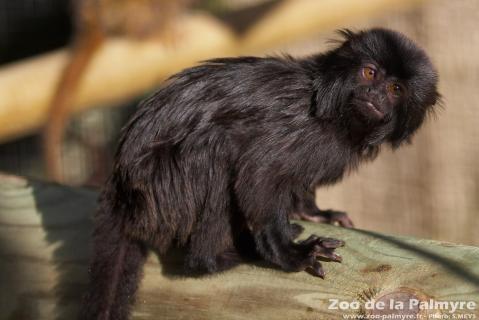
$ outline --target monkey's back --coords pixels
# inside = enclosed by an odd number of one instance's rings
[[[181,244],[187,240],[204,208],[205,200],[217,188],[227,189],[230,196],[237,191],[235,187],[254,182],[245,177],[249,169],[250,175],[261,171],[262,163],[269,171],[275,168],[267,164],[274,160],[271,156],[281,159],[284,152],[292,154],[305,133],[311,135],[318,134],[317,124],[312,121],[307,111],[311,102],[312,75],[297,61],[289,58],[247,58],[219,59],[185,70],[174,76],[154,95],[141,103],[140,107],[123,130],[117,154],[115,166],[107,191],[121,196],[126,205],[123,213],[132,224],[135,235],[162,235],[160,239],[150,236],[155,243],[176,237]],[[242,175],[242,181],[238,183],[238,175]]]

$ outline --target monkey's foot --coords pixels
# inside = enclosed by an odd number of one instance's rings
[[[337,224],[343,227],[350,228],[355,227],[352,221],[349,217],[346,212],[331,210],[318,210],[310,213],[302,212],[294,213],[290,218],[297,219],[318,223]]]
[[[214,256],[195,257],[194,255],[188,255],[185,259],[184,271],[188,274],[196,276],[201,276],[215,273],[224,271],[229,269],[239,264],[244,261],[244,258],[237,252],[235,248],[231,248]]]
[[[298,243],[299,248],[307,256],[301,263],[301,269],[305,270],[315,276],[324,278],[325,274],[321,264],[318,260],[341,262],[342,260],[341,256],[333,252],[336,248],[344,246],[344,241],[332,238],[319,237],[315,235],[312,235],[305,240]]]

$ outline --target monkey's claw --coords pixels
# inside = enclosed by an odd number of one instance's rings
[[[344,241],[338,239],[332,238],[328,238],[320,237],[319,240],[321,244],[322,247],[329,249],[333,249],[344,246]]]
[[[303,241],[298,244],[302,246],[307,249],[308,253],[308,257],[307,262],[305,268],[306,271],[314,275],[319,277],[324,278],[325,274],[321,264],[319,260],[341,262],[343,257],[333,252],[336,248],[344,246],[344,241],[332,238],[320,237],[315,235],[311,235],[310,237]]]
[[[346,212],[337,211],[331,210],[327,210],[323,213],[325,214],[326,223],[333,224],[338,223],[340,226],[348,228],[352,228],[355,226],[354,225],[352,221],[349,217]]]
[[[325,273],[320,262],[316,260],[315,259],[312,266],[306,269],[307,272],[315,276],[316,276],[320,277],[324,279],[325,275]]]

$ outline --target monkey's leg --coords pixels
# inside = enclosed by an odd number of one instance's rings
[[[140,278],[141,274],[141,269],[145,261],[147,251],[145,246],[141,243],[128,238],[124,233],[120,225],[112,218],[101,217],[96,225],[94,233],[94,253],[92,262],[89,270],[90,282],[88,291],[84,299],[80,315],[80,319],[90,320],[94,319],[109,320],[124,320],[128,319],[130,308],[133,302]]]
[[[192,236],[185,261],[185,267],[188,272],[199,274],[213,273],[223,271],[233,267],[243,261],[233,244],[231,228],[225,219],[220,219],[210,224],[204,224],[196,230]]]
[[[293,219],[301,220],[319,223],[338,224],[343,227],[350,228],[354,227],[353,222],[345,212],[332,210],[323,210],[317,207],[314,200],[313,195],[309,195],[298,201],[296,208],[294,212],[290,214],[290,218]]]
[[[231,268],[242,261],[236,249],[233,241],[232,216],[230,205],[230,197],[228,185],[228,177],[226,172],[216,169],[211,177],[208,178],[208,190],[202,212],[198,214],[199,218],[193,231],[190,238],[187,257],[186,255],[185,266],[188,271],[196,273],[212,273],[222,271]]]
[[[229,219],[230,213],[225,207],[222,199],[214,207],[214,203],[210,203],[203,213],[190,239],[188,253],[185,259],[185,266],[188,272],[201,274],[219,272],[230,268],[243,261],[233,245],[233,233]],[[208,202],[213,201],[213,199],[209,199]],[[220,196],[214,198],[221,198]]]

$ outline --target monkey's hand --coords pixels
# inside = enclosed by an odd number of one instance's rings
[[[342,260],[341,256],[333,252],[336,248],[344,246],[344,241],[332,238],[319,237],[315,235],[311,235],[307,239],[297,243],[298,249],[302,254],[304,258],[301,264],[305,271],[319,277],[324,278],[325,274],[321,264],[318,260],[341,262]]]
[[[341,211],[329,210],[325,210],[315,209],[317,210],[308,211],[306,212],[304,211],[292,213],[290,217],[293,219],[297,219],[307,221],[318,223],[338,224],[343,227],[350,228],[355,227],[352,221],[346,213]]]

